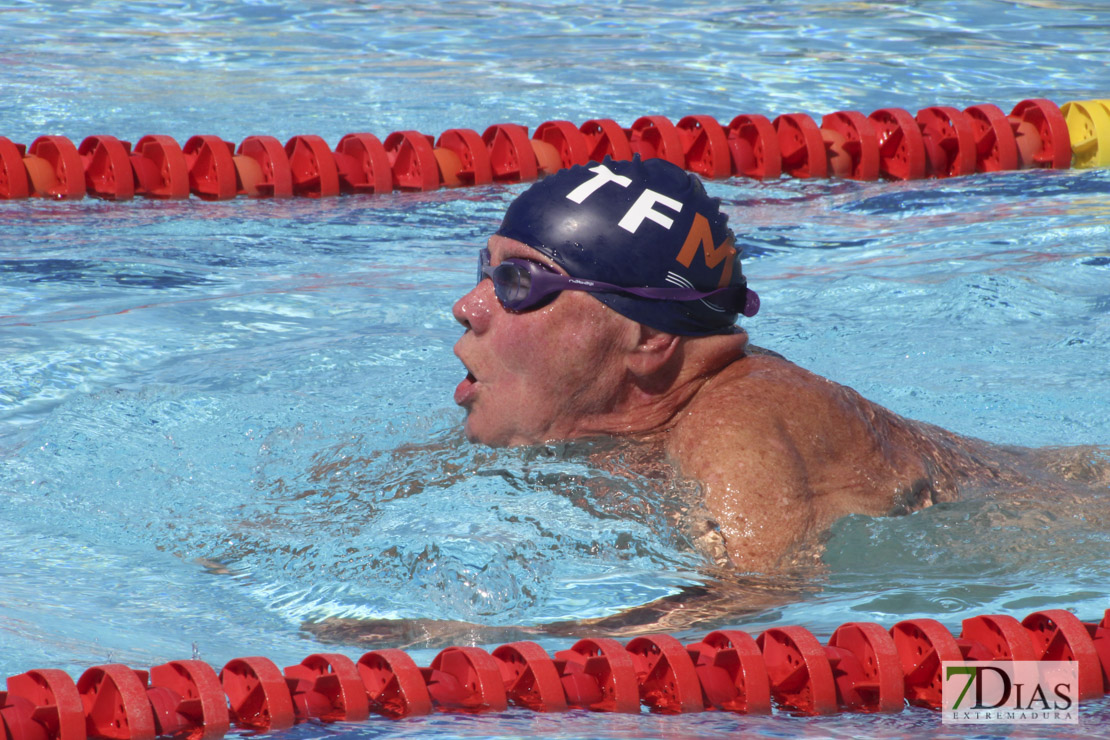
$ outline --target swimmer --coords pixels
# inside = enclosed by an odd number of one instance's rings
[[[937,428],[904,419],[844,387],[807,371],[773,353],[755,348],[736,319],[756,315],[760,299],[747,284],[727,217],[695,176],[659,158],[573,166],[537,182],[510,205],[499,228],[480,252],[477,285],[455,303],[452,313],[465,330],[454,350],[468,372],[453,397],[466,411],[465,432],[470,441],[495,446],[526,445],[584,437],[615,436],[656,444],[679,475],[696,482],[718,528],[730,566],[745,572],[771,572],[787,565],[836,520],[848,514],[878,515],[904,513],[957,497],[962,481],[999,473],[984,461],[982,445]]]
[[[425,646],[499,641],[533,635],[639,634],[717,623],[780,598],[782,593],[761,594],[769,577],[779,586],[818,568],[821,538],[836,520],[852,513],[873,516],[905,514],[976,492],[1033,485],[1019,462],[1028,451],[996,446],[901,417],[854,392],[752,344],[737,320],[759,311],[759,298],[747,284],[727,217],[695,176],[663,160],[605,161],[560,171],[534,184],[510,205],[498,230],[480,251],[476,285],[455,303],[452,312],[464,330],[454,349],[467,371],[453,397],[466,411],[465,434],[473,442],[493,446],[529,445],[583,438],[619,438],[657,455],[700,494],[693,506],[708,512],[712,537],[695,538],[720,573],[749,574],[738,580],[725,577],[610,617],[526,627],[494,627],[438,620],[329,620],[304,626],[320,640],[377,645]],[[1110,482],[1106,466],[1086,477],[1104,487]],[[1036,480],[1037,490],[1050,491],[1049,479]]]

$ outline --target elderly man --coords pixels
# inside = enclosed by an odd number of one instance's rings
[[[679,475],[697,482],[723,541],[723,558],[738,572],[787,574],[810,557],[821,534],[838,518],[851,513],[875,515],[905,513],[956,497],[963,484],[1021,483],[1011,452],[903,418],[768,351],[752,347],[736,318],[756,314],[760,299],[747,287],[727,219],[696,177],[662,160],[607,161],[563,170],[533,185],[511,204],[497,232],[480,253],[477,285],[454,304],[454,315],[465,329],[454,350],[468,371],[453,397],[467,412],[465,431],[470,441],[500,446],[615,435],[660,451]],[[717,622],[753,604],[749,593],[739,603],[725,582],[714,582],[605,618],[509,629],[437,620],[329,620],[305,627],[323,640],[420,645],[491,641],[512,634],[626,634]]]
[[[481,252],[477,286],[456,302],[453,314],[466,330],[454,349],[469,373],[455,390],[455,401],[467,410],[465,433],[470,440],[500,447],[606,434],[657,443],[680,475],[700,483],[706,508],[716,519],[731,564],[744,571],[770,571],[787,564],[793,555],[842,515],[904,513],[955,497],[961,481],[998,475],[981,459],[989,446],[901,418],[852,391],[748,344],[748,334],[734,323],[740,314],[754,316],[760,302],[747,286],[726,217],[694,176],[662,160],[607,161],[564,170],[537,183],[512,202],[498,231]]]

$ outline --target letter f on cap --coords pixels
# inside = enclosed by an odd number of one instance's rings
[[[682,203],[674,199],[656,192],[650,189],[645,189],[618,223],[620,227],[631,233],[635,232],[646,218],[668,229],[673,225],[673,219],[651,207],[657,203],[676,212],[682,211]]]

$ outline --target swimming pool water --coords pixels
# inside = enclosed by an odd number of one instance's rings
[[[139,667],[196,655],[215,665],[257,653],[286,666],[321,648],[300,624],[330,616],[436,618],[518,626],[608,614],[705,580],[710,572],[681,523],[684,488],[597,469],[579,445],[492,451],[465,443],[450,393],[464,371],[450,350],[459,333],[449,306],[473,281],[475,253],[521,185],[416,194],[289,201],[0,202],[0,674],[54,666],[73,673],[110,660]],[[528,4],[158,3],[18,3],[0,15],[1,135],[29,144],[39,134],[189,137],[318,134],[333,144],[346,132],[422,130],[611,117],[626,125],[645,114],[732,116],[993,102],[1006,109],[1027,96],[1065,101],[1107,96],[1108,11],[1102,3],[773,3],[769,4]],[[746,247],[744,267],[765,308],[746,324],[754,340],[907,416],[998,443],[1031,446],[1110,444],[1110,172],[1036,171],[907,183],[735,179],[711,184]],[[799,623],[825,638],[844,621],[932,616],[954,628],[968,615],[1064,607],[1092,620],[1107,607],[1108,508],[1093,494],[1073,501],[974,500],[892,520],[850,517],[833,527],[822,572],[798,584],[734,577],[740,629]],[[896,717],[793,718],[536,716],[529,713],[296,729],[287,736],[725,736],[741,726],[759,734],[902,735],[941,730],[937,715],[914,709]],[[1081,730],[1096,732],[1108,709],[1103,701],[1088,708]],[[426,665],[435,650],[411,652]],[[551,651],[570,641],[545,637]]]

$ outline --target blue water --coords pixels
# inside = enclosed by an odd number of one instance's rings
[[[450,350],[459,333],[449,307],[473,282],[475,254],[521,185],[416,194],[287,201],[0,202],[0,677],[49,666],[72,672],[112,660],[139,667],[196,655],[219,667],[234,657],[262,654],[285,666],[324,648],[300,624],[333,616],[462,620],[491,625],[525,625],[610,614],[705,580],[711,572],[681,523],[684,488],[597,469],[576,446],[492,451],[465,443],[450,393],[464,372]],[[609,117],[627,125],[642,115],[813,113],[992,102],[1007,110],[1026,97],[1068,101],[1110,97],[1110,6],[1092,2],[829,3],[800,1],[741,5],[449,3],[439,5],[316,3],[22,3],[0,12],[0,134],[27,145],[41,134],[188,137],[319,134],[333,145],[347,132],[416,129],[434,135],[449,128]],[[1037,171],[907,183],[725,181],[712,183],[745,247],[745,271],[765,308],[746,324],[754,340],[898,412],[992,442],[1032,447],[1110,443],[1110,172]],[[895,519],[847,518],[829,536],[823,573],[789,585],[737,578],[736,627],[804,624],[824,640],[842,622],[931,616],[955,630],[968,615],[1065,607],[1093,621],[1109,606],[1110,515],[1101,496],[1059,502],[978,500]],[[935,713],[911,709],[895,717],[792,718],[539,716],[516,710],[500,715],[296,728],[283,737],[481,736],[725,737],[741,727],[763,735],[898,736],[945,731]],[[1088,706],[1080,731],[1095,734],[1110,712],[1105,701]],[[425,665],[435,649],[410,651]],[[550,651],[570,641],[544,637]]]

